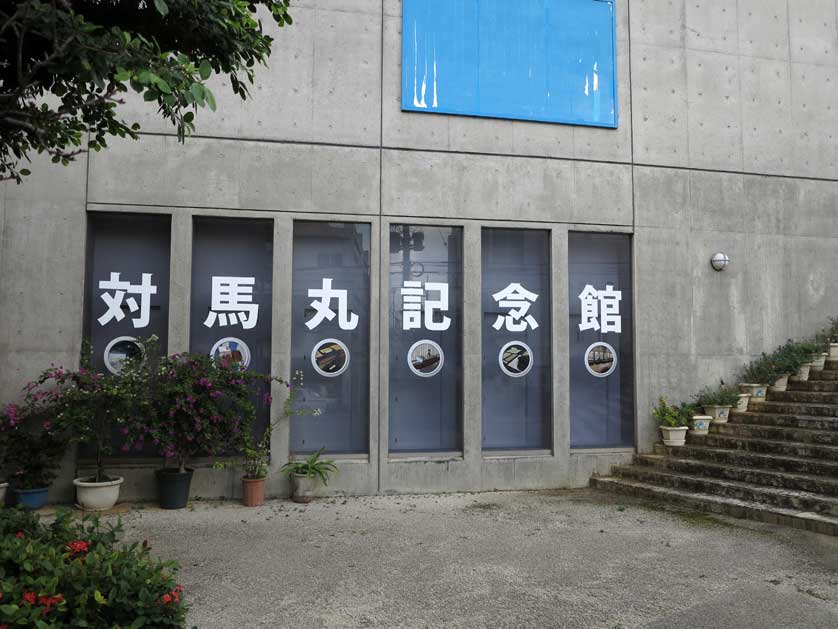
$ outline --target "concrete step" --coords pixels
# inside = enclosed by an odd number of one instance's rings
[[[636,464],[669,470],[675,472],[749,483],[766,486],[814,493],[838,498],[838,478],[819,475],[791,473],[774,470],[723,464],[695,459],[685,459],[659,455],[637,455]]]
[[[604,477],[595,477],[590,480],[592,486],[600,489],[668,503],[701,511],[783,525],[829,535],[838,536],[838,518],[831,517],[811,512],[805,512],[715,495],[680,490],[622,478]]]
[[[764,412],[741,412],[733,411],[730,415],[729,424],[753,424],[769,426],[782,426],[818,430],[833,430],[838,431],[838,417],[818,417],[787,414],[780,414]]]
[[[833,392],[838,393],[838,380],[816,380],[811,378],[811,375],[809,380],[800,382],[790,381],[788,387],[789,391],[810,391]]]
[[[815,475],[820,475],[833,478],[838,478],[838,461],[831,461],[758,452],[753,452],[735,448],[727,449],[691,444],[681,447],[668,447],[658,443],[655,447],[656,453],[683,459],[692,459],[741,467],[751,467],[766,470]]]
[[[749,411],[758,412],[764,412],[784,414],[812,416],[838,417],[838,405],[834,404],[812,403],[780,402],[778,401],[767,401],[763,402],[750,402],[749,407]]]
[[[619,465],[612,468],[612,475],[617,477],[655,485],[699,493],[709,494],[801,511],[810,511],[838,518],[838,498],[823,495],[811,492],[759,485],[750,483],[682,473],[641,465]]]
[[[706,436],[690,436],[690,444],[727,449],[738,449],[753,452],[765,453],[793,457],[819,459],[830,461],[838,461],[838,446],[816,445],[798,442],[781,441],[765,439],[736,437],[717,434],[710,434]]]
[[[829,371],[838,371],[838,358],[834,359],[832,358],[828,358],[825,362],[824,370]]]
[[[736,422],[724,424],[712,424],[711,429],[711,434],[756,439],[762,439],[795,442],[818,445],[838,446],[838,430],[816,430],[784,426],[769,426]]]
[[[805,404],[838,404],[838,393],[834,392],[811,391],[788,390],[783,392],[775,392],[769,391],[767,401],[772,402],[804,403]]]
[[[809,379],[811,381],[838,381],[838,370],[825,368],[824,370],[820,371],[814,371],[810,372]]]

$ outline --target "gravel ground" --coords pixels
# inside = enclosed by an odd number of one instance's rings
[[[123,517],[129,539],[148,539],[159,555],[179,560],[191,608],[190,622],[202,628],[419,627],[558,627],[568,628],[775,627],[838,628],[838,539],[764,525],[685,514],[585,490],[578,491],[372,497],[328,499],[302,507],[287,501],[271,501],[262,508],[246,509],[234,503],[196,502],[187,509],[169,513],[148,507],[129,510]]]

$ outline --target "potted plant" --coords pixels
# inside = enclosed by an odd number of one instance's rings
[[[258,439],[254,435],[252,425],[242,432],[242,441],[239,447],[240,454],[236,457],[227,461],[219,461],[214,467],[223,469],[232,467],[239,469],[243,472],[242,483],[242,502],[247,507],[256,507],[264,504],[265,494],[265,482],[269,471],[270,453],[270,446],[273,428],[275,424],[271,421]],[[295,390],[293,386],[279,378],[264,376],[266,390],[272,381],[285,385],[289,391],[283,405],[282,417],[287,418],[293,415],[304,415],[309,414],[320,415],[320,409],[294,409]],[[270,394],[265,392],[264,399],[266,404],[270,405],[272,401]],[[300,373],[295,380],[302,387],[302,379]]]
[[[735,410],[743,413],[748,411],[749,404],[751,397],[751,393],[738,393],[738,400],[736,405]],[[739,389],[741,391],[741,384]]]
[[[769,382],[776,380],[777,373],[764,352],[761,356],[753,360],[747,365],[743,369],[741,376],[742,383],[739,386],[739,392],[750,394],[750,400],[757,402],[761,402],[765,400]]]
[[[725,423],[728,421],[731,408],[739,403],[739,393],[737,388],[725,385],[723,380],[718,387],[714,388],[707,387],[700,392],[696,397],[696,402],[699,406],[703,407],[706,414],[712,417],[713,423]]]
[[[251,398],[254,381],[263,377],[243,371],[236,363],[222,364],[205,355],[184,353],[162,358],[157,365],[148,367],[150,377],[146,395],[136,401],[139,412],[129,419],[126,429],[127,440],[122,449],[126,449],[150,442],[166,460],[166,466],[155,471],[160,506],[165,509],[176,509],[185,507],[188,501],[193,471],[189,464],[195,456],[214,456],[229,450],[231,444],[240,443],[242,433],[253,421],[255,406]]]
[[[328,460],[319,459],[325,448],[321,448],[304,460],[287,462],[280,470],[289,475],[293,485],[292,500],[299,503],[309,503],[316,495],[320,483],[327,486],[330,475],[338,471],[334,461]]]
[[[659,426],[662,434],[663,442],[666,446],[681,446],[685,445],[687,432],[689,428],[688,422],[680,408],[668,405],[666,399],[662,397],[658,400],[658,404],[653,410],[652,414]]]
[[[81,367],[76,372],[59,368],[49,368],[29,388],[27,396],[40,396],[51,395],[55,420],[72,441],[93,445],[95,453],[96,470],[93,475],[74,479],[78,506],[85,511],[101,511],[113,508],[118,499],[123,477],[107,475],[104,466],[104,457],[111,454],[116,428],[133,405],[134,395],[128,384],[134,382],[137,371],[131,369],[126,362],[124,374],[106,376],[88,367]]]
[[[808,357],[800,344],[790,340],[778,348],[769,357],[774,369],[776,376],[774,383],[768,390],[782,392],[787,390],[788,382],[790,376],[798,371],[798,369],[808,361]]]
[[[66,450],[66,441],[53,420],[38,413],[44,408],[34,408],[9,404],[1,419],[0,440],[6,453],[5,462],[11,472],[11,489],[17,504],[26,509],[39,509],[47,503],[49,486],[56,475],[56,471]]]
[[[698,405],[689,403],[681,403],[680,410],[682,415],[689,426],[690,426],[689,433],[694,435],[703,436],[708,434],[712,417],[702,414]]]
[[[802,364],[798,368],[795,375],[791,379],[797,381],[806,381],[809,379],[810,371],[818,368],[818,358],[820,355],[820,346],[815,340],[807,340],[796,343],[797,352],[801,355]]]

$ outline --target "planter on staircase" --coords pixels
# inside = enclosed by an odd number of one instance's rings
[[[788,387],[788,383],[790,374],[783,374],[777,379],[773,385],[769,387],[769,391],[774,392],[785,392]]]
[[[739,412],[747,412],[749,404],[751,397],[750,393],[739,393],[739,400],[735,409]]]
[[[704,406],[705,414],[711,417],[714,424],[722,424],[728,422],[731,408],[730,406],[717,406]]]
[[[709,432],[710,426],[713,418],[708,415],[697,415],[692,417],[692,426],[689,432],[689,434],[697,436],[706,436]]]
[[[765,400],[768,386],[764,384],[744,383],[738,385],[741,393],[748,393],[751,397],[751,401],[757,402],[761,402]]]
[[[638,455],[632,465],[615,466],[610,477],[594,477],[591,482],[593,487],[706,512],[779,524],[838,537],[838,360],[829,360],[823,370],[811,369],[808,381],[795,381],[785,392],[770,391],[764,399],[752,399],[747,413],[733,411],[727,424],[717,424],[707,436],[691,434],[689,443],[680,447],[656,444],[654,454]]]

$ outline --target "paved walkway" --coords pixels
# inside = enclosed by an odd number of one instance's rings
[[[193,606],[190,621],[202,628],[415,627],[549,627],[609,629],[641,627],[838,628],[838,540],[765,525],[720,521],[658,510],[634,501],[585,491],[573,492],[478,494],[329,499],[304,507],[276,500],[259,509],[247,509],[231,503],[197,503],[179,513],[140,508],[123,516],[131,539],[148,539],[157,553],[182,562],[182,578]]]

